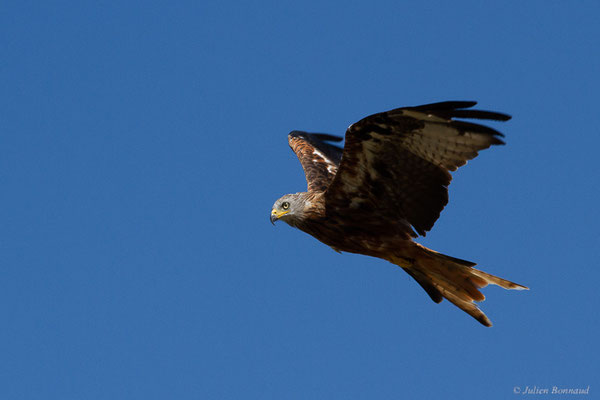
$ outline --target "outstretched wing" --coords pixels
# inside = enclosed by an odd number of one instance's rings
[[[354,215],[353,220],[362,211],[383,220],[400,227],[407,226],[407,222],[423,237],[433,226],[448,201],[448,186],[451,180],[450,173],[478,155],[478,151],[494,145],[504,144],[498,137],[503,135],[494,129],[478,124],[453,119],[460,118],[506,121],[510,116],[495,112],[469,109],[477,102],[452,101],[419,106],[401,108],[369,116],[350,126],[347,131],[342,160],[338,172],[326,193],[326,209],[338,215]]]
[[[309,192],[318,191],[325,191],[334,178],[338,170],[342,154],[342,148],[326,142],[339,142],[344,139],[341,137],[327,134],[292,131],[288,136],[288,141],[290,146],[297,156],[300,161],[305,173]]]

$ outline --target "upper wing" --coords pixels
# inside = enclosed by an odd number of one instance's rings
[[[494,145],[504,144],[497,136],[504,136],[494,129],[474,123],[454,120],[453,118],[468,118],[507,121],[510,116],[496,112],[466,109],[473,106],[476,102],[451,101],[397,109],[369,116],[350,126],[347,131],[342,161],[338,173],[326,192],[327,210],[339,215],[355,215],[358,210],[366,211],[405,230],[407,221],[421,236],[432,228],[448,200],[448,186],[451,180],[450,173],[476,156],[478,151]]]
[[[313,133],[309,133],[298,131],[292,131],[288,136],[289,145],[296,154],[304,170],[308,186],[308,191],[325,191],[335,176],[339,166],[342,154],[342,148],[326,142],[329,141],[340,142],[344,138],[327,134]]]

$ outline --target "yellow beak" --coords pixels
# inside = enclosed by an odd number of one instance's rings
[[[283,211],[274,209],[273,208],[271,212],[270,219],[271,223],[274,224],[274,222],[289,212],[289,210]]]

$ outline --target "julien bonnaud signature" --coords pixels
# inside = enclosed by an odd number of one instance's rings
[[[588,395],[590,391],[590,386],[578,388],[570,387],[572,388],[563,388],[555,386],[547,387],[540,387],[533,385],[535,386],[527,386],[523,387],[519,386],[515,386],[513,389],[514,394],[531,395]]]

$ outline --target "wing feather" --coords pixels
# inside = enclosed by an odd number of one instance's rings
[[[325,191],[337,173],[342,154],[342,148],[326,142],[338,142],[343,140],[343,137],[320,133],[310,133],[298,131],[292,131],[288,136],[288,143],[299,159],[304,170],[309,192],[320,191]]]
[[[326,192],[326,207],[337,215],[353,215],[354,220],[361,210],[375,210],[378,217],[405,230],[411,225],[419,234],[424,235],[431,229],[448,201],[448,186],[452,178],[449,172],[455,170],[477,156],[479,151],[503,143],[499,138],[502,134],[491,127],[452,118],[468,118],[498,120],[503,121],[510,119],[508,115],[496,112],[464,109],[474,106],[476,102],[451,101],[414,107],[401,108],[369,116],[350,126],[347,131],[342,160],[337,174]]]

